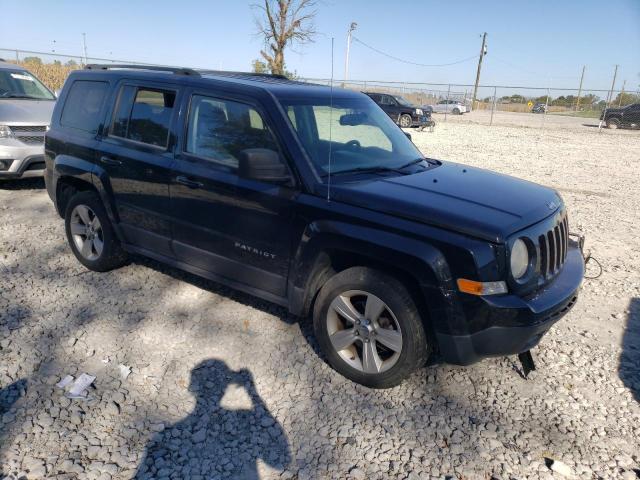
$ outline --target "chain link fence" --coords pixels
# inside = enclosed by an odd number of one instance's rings
[[[591,126],[600,126],[600,119],[604,111],[609,108],[617,108],[640,102],[640,92],[634,91],[579,88],[572,89],[535,86],[479,85],[475,102],[473,98],[474,84],[442,84],[356,80],[343,81],[339,79],[332,82],[334,86],[365,92],[384,93],[401,96],[412,104],[431,111],[434,119],[444,121],[469,122],[490,125],[510,125],[530,127],[542,127],[549,125],[580,128]],[[324,78],[301,78],[300,80],[312,83],[329,85],[332,80]]]
[[[532,127],[556,126],[570,128],[585,128],[589,126],[600,126],[600,119],[605,109],[622,107],[629,104],[640,103],[640,92],[616,89],[556,88],[549,86],[531,86],[479,85],[474,102],[474,84],[421,83],[366,80],[333,80],[334,86],[360,91],[400,95],[413,104],[430,111],[436,121],[467,122],[490,125],[510,125]],[[54,91],[60,89],[70,71],[91,63],[134,64],[143,66],[151,64],[136,61],[50,52],[0,48],[0,58],[26,67]],[[328,85],[332,80],[325,78],[298,78],[302,81]]]

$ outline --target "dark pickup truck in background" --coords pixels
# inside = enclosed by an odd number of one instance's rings
[[[640,103],[636,104],[632,104],[621,108],[608,108],[603,111],[600,117],[600,120],[605,122],[606,126],[611,129],[624,128],[636,128],[640,127]]]
[[[434,126],[434,123],[431,118],[431,112],[427,111],[420,107],[412,104],[401,96],[381,93],[367,92],[363,92],[373,100],[376,104],[382,108],[396,124],[403,128]]]
[[[88,67],[70,74],[55,108],[45,143],[46,188],[64,222],[69,246],[80,263],[97,272],[124,266],[128,254],[144,255],[271,301],[302,317],[312,315],[316,338],[329,363],[341,374],[364,385],[381,388],[398,384],[435,352],[447,362],[466,365],[486,357],[527,353],[575,303],[585,269],[580,247],[570,239],[568,215],[561,197],[553,189],[482,169],[424,157],[399,127],[365,94],[292,81],[279,76],[157,67],[112,65]]]

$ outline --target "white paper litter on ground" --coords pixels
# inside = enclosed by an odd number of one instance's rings
[[[59,381],[55,386],[61,389],[63,389],[72,382],[73,382],[74,378],[72,375],[67,375]]]
[[[84,398],[88,395],[86,389],[92,384],[96,377],[85,373],[83,373],[77,378],[71,387],[66,395],[69,398]]]
[[[120,364],[119,367],[120,375],[123,380],[127,378],[130,374],[131,372],[131,367],[128,366],[123,364]]]

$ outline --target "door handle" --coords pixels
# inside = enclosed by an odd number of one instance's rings
[[[101,163],[106,164],[104,165],[117,166],[122,165],[122,161],[106,156],[102,156],[100,159]]]
[[[175,179],[177,183],[181,184],[193,189],[201,188],[204,186],[203,183],[191,180],[185,176],[177,176]]]

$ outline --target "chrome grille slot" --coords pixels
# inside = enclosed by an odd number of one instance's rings
[[[538,237],[538,248],[540,259],[539,265],[541,277],[548,278],[554,275],[560,270],[566,259],[568,248],[568,221],[565,215],[552,229],[543,234]]]
[[[39,132],[43,134],[43,136],[46,131],[46,126],[21,125],[20,126],[13,125],[9,126],[14,133],[37,133]]]
[[[30,135],[18,136],[16,134],[16,138],[24,143],[29,144],[43,144],[44,142],[44,136],[34,136]]]

